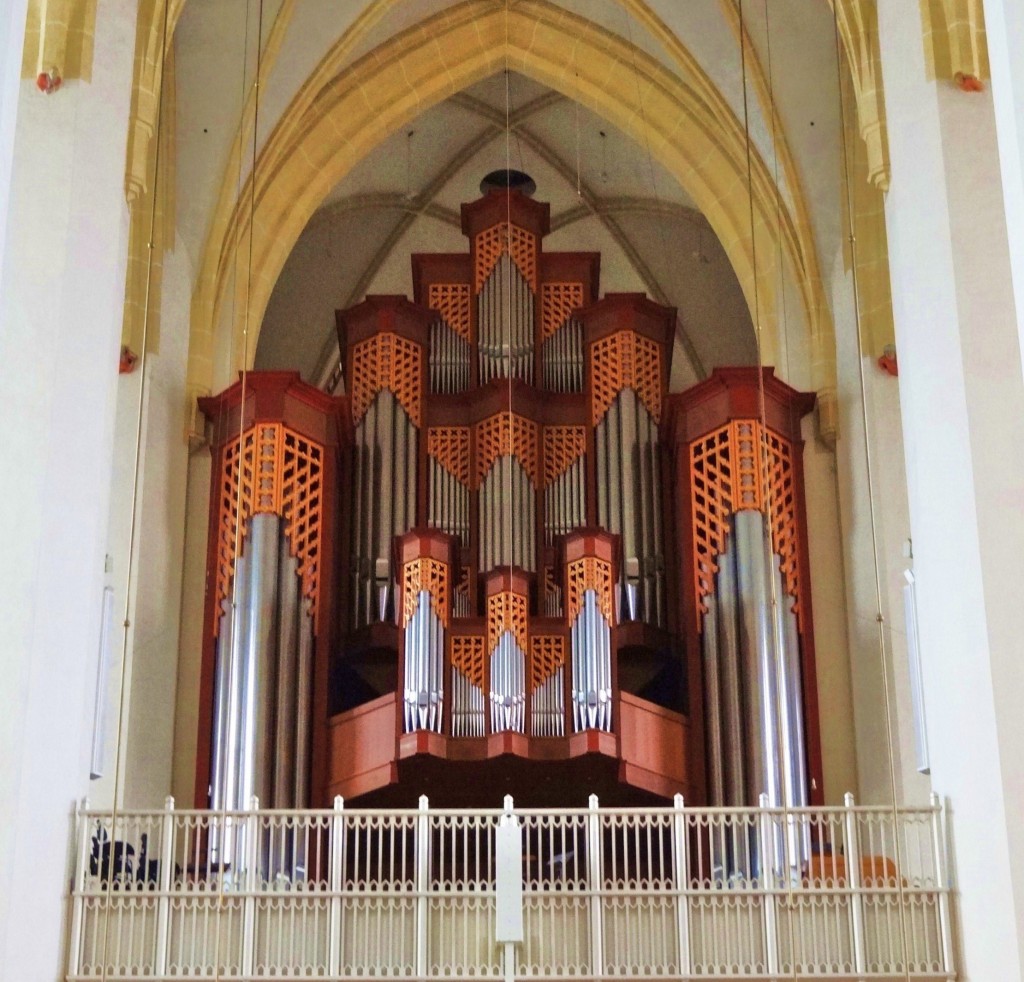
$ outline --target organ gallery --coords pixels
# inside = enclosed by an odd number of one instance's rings
[[[525,804],[581,804],[592,791],[604,802],[658,803],[682,792],[691,803],[795,806],[820,803],[821,771],[800,426],[815,400],[778,381],[771,368],[721,368],[685,392],[668,391],[676,313],[641,294],[601,294],[598,253],[545,251],[549,207],[519,191],[498,188],[461,207],[465,252],[411,256],[412,296],[373,296],[336,314],[342,376],[332,396],[285,372],[249,372],[225,392],[202,400],[213,458],[196,796],[198,807],[244,809],[253,794],[271,808],[322,805],[334,797],[407,806],[428,789],[433,801],[490,805],[505,790]]]

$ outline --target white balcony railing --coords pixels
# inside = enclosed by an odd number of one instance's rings
[[[848,796],[845,809],[688,809],[679,798],[673,808],[588,809],[518,810],[431,810],[375,811],[345,809],[340,799],[331,811],[221,813],[179,810],[116,813],[78,810],[68,979],[412,979],[938,979],[954,979],[942,809],[857,808]]]

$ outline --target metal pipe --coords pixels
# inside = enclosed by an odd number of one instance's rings
[[[228,599],[222,602],[216,657],[214,719],[211,754],[211,776],[209,789],[210,805],[213,810],[220,810],[227,807],[225,799],[225,783],[231,758],[228,742],[230,722],[231,670],[232,661],[234,620],[232,616],[231,601]],[[236,577],[238,572],[236,564]]]
[[[716,807],[724,805],[723,731],[721,708],[722,703],[719,673],[719,653],[716,608],[712,598],[703,619],[702,649],[704,668],[705,725],[707,738],[709,803]]]
[[[296,698],[295,762],[294,775],[294,808],[306,808],[310,806],[309,781],[308,772],[311,749],[314,625],[311,600],[302,597],[300,604],[298,635],[298,651],[295,688]]]
[[[741,682],[741,658],[738,635],[735,559],[736,551],[734,530],[728,537],[726,551],[719,559],[719,568],[716,578],[716,595],[711,599],[716,607],[716,624],[722,700],[722,732],[724,776],[723,782],[724,804],[731,807],[738,807],[745,804],[745,758],[743,742],[743,720]]]
[[[290,555],[282,542],[278,574],[278,612],[276,694],[275,703],[274,775],[271,800],[272,808],[302,807],[291,799],[294,788],[294,771],[296,764],[295,731],[297,710],[295,685],[297,670],[299,618],[300,612],[299,580],[296,559]]]
[[[777,695],[774,648],[768,603],[768,571],[764,538],[763,517],[760,512],[745,510],[734,515],[737,544],[737,577],[740,606],[741,635],[745,640],[743,656],[745,664],[744,676],[748,684],[746,713],[748,722],[747,731],[750,740],[749,767],[747,775],[747,792],[750,800],[755,800],[762,793],[766,793],[771,808],[781,805],[781,785],[779,764]]]

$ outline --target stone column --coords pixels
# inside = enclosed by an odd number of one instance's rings
[[[11,163],[8,224],[0,290],[0,550],[0,623],[0,816],[0,979],[21,982],[53,982],[62,972],[71,817],[75,800],[87,793],[100,625],[128,220],[124,191],[125,152],[132,80],[136,9],[134,0],[105,0],[97,9],[92,82],[68,81],[49,97],[5,70],[2,83],[4,117],[10,100],[18,100],[13,148],[0,140],[0,168]]]
[[[1024,384],[991,92],[963,93],[949,80],[928,78],[919,5],[901,0],[879,0],[878,12],[892,176],[886,207],[912,535],[917,579],[923,673],[934,789],[951,800],[965,979],[1020,979],[1024,933],[1024,731],[1022,653],[1024,646]]]

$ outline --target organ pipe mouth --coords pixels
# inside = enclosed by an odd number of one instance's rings
[[[525,197],[532,197],[536,191],[536,182],[527,174],[519,170],[502,168],[488,173],[482,180],[480,184],[480,193],[485,195],[493,191],[514,190],[521,192]]]

